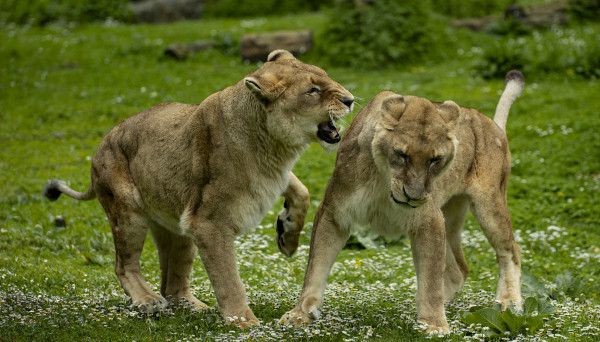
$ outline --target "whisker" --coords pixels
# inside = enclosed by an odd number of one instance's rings
[[[341,120],[342,120],[342,115],[340,115],[331,110],[327,113],[329,113],[330,118],[332,122],[337,122]]]
[[[333,114],[330,110],[329,114],[332,121],[333,122],[336,124],[339,130],[340,131],[341,131],[348,125],[344,118],[339,115],[336,115],[334,112]]]
[[[364,105],[361,103],[359,103],[365,99],[359,97],[355,97],[354,103],[356,108],[357,106],[360,110]]]

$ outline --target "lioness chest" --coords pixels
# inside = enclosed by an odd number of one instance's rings
[[[230,207],[231,211],[231,219],[238,232],[244,232],[245,230],[252,229],[258,226],[268,211],[273,205],[276,199],[280,197],[289,182],[289,172],[285,172],[285,174],[277,175],[271,178],[266,178],[258,177],[252,180],[245,192],[243,192],[236,196]]]
[[[414,225],[415,221],[419,219],[419,214],[421,210],[411,210],[400,208],[392,203],[388,197],[389,191],[384,184],[379,184],[378,180],[375,179],[358,188],[341,203],[343,209],[338,211],[341,215],[337,219],[341,226],[351,227],[356,225],[361,226],[365,226],[370,225],[373,232],[386,237],[396,237],[408,233]]]

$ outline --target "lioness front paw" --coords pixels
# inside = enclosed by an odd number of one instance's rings
[[[297,309],[293,309],[282,316],[279,322],[281,324],[290,325],[292,324],[298,326],[298,325],[307,324],[312,322],[317,319],[319,315],[317,309],[315,309],[309,313],[306,313],[301,310]]]
[[[291,257],[297,249],[299,242],[299,233],[302,229],[302,225],[300,223],[300,228],[297,227],[298,224],[293,222],[292,219],[291,214],[288,213],[288,209],[284,208],[278,215],[276,223],[277,241],[279,249],[282,253],[288,257]]]
[[[238,311],[238,313],[232,314],[223,314],[225,321],[226,325],[234,325],[242,329],[248,328],[252,326],[260,325],[259,321],[250,309],[245,309],[247,310]]]

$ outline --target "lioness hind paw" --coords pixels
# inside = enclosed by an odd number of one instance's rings
[[[418,322],[420,330],[422,330],[429,334],[436,335],[444,335],[449,333],[450,331],[449,325],[445,322],[436,324],[430,324],[425,321],[421,320],[418,321]]]
[[[444,335],[450,333],[450,330],[448,326],[444,327],[432,326],[434,327],[428,327],[426,331],[428,334],[437,335]]]
[[[194,297],[191,299],[186,297],[182,297],[178,300],[174,300],[173,297],[169,297],[170,301],[186,309],[193,311],[201,312],[207,310],[214,310],[214,307],[212,307],[199,300]]]
[[[149,301],[144,302],[134,301],[131,306],[133,308],[138,310],[139,312],[151,314],[159,312],[167,307],[168,305],[167,301],[163,298],[159,299],[153,299]]]
[[[208,305],[202,302],[198,301],[191,304],[189,307],[192,311],[197,311],[199,312],[207,310],[215,310],[215,308]]]
[[[510,307],[511,305],[515,307],[514,308],[518,310],[522,310],[522,299],[515,300],[511,299],[498,299],[495,301],[501,304],[501,310],[503,311]]]

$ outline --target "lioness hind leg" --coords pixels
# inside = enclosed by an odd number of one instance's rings
[[[147,232],[148,223],[146,218],[132,210],[127,210],[127,205],[103,200],[100,194],[99,198],[106,211],[112,230],[116,253],[115,268],[115,272],[125,292],[131,297],[133,306],[144,312],[155,312],[167,306],[166,300],[162,297],[153,292],[145,281],[142,274],[139,261]]]
[[[446,239],[446,262],[444,276],[444,297],[445,301],[452,301],[456,295],[462,288],[465,282],[469,272],[468,264],[465,258],[461,243],[461,234],[462,228],[469,205],[469,201],[467,197],[460,196],[452,198],[442,209],[445,221]]]
[[[520,253],[520,249],[514,240],[512,229],[512,223],[505,196],[499,192],[490,196],[489,193],[473,199],[471,208],[481,227],[487,239],[495,250],[499,269],[499,277],[496,296],[496,300],[500,302],[503,308],[508,307],[512,301],[518,309],[522,306],[522,301],[520,287],[521,270]]]
[[[304,223],[310,203],[310,199],[308,190],[293,173],[290,172],[290,178],[287,189],[283,193],[285,200],[284,209],[279,212],[276,224],[277,238],[278,247],[284,255],[291,257],[298,247],[299,241],[299,236],[304,226]]]
[[[161,293],[164,298],[172,300],[177,304],[183,304],[194,310],[203,310],[211,308],[199,300],[191,293],[189,282],[190,275],[196,253],[196,246],[191,238],[174,233],[160,226],[152,225],[151,231],[158,250],[161,272]]]

